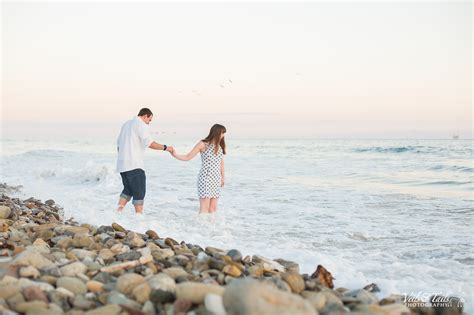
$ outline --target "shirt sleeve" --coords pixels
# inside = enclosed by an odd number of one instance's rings
[[[124,125],[121,126],[123,127],[121,127],[119,135],[117,136],[116,145],[117,149],[119,149],[121,142],[122,135],[124,127]]]
[[[139,129],[139,135],[142,145],[146,148],[150,146],[153,141],[151,135],[149,131],[149,127],[146,125],[142,125]]]

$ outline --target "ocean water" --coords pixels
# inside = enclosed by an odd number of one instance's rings
[[[176,161],[168,153],[149,150],[146,155],[147,189],[145,215],[136,217],[130,204],[122,214],[115,213],[117,199],[122,187],[119,174],[114,173],[116,153],[113,141],[35,141],[2,139],[0,182],[24,186],[20,196],[26,198],[32,196],[47,199],[51,198],[65,207],[65,213],[79,221],[102,225],[116,221],[128,228],[142,232],[153,228],[159,235],[205,246],[213,246],[226,249],[237,248],[245,255],[259,254],[271,258],[283,258],[300,263],[301,272],[312,273],[318,264],[325,266],[335,277],[335,286],[356,289],[374,282],[381,288],[380,298],[392,293],[408,294],[433,293],[456,295],[464,299],[467,313],[474,312],[474,238],[473,234],[474,200],[473,140],[227,140],[226,181],[217,213],[213,215],[198,215],[198,200],[196,194],[196,182],[200,164],[200,156],[189,162]],[[168,141],[182,154],[194,146],[196,138],[188,141]]]

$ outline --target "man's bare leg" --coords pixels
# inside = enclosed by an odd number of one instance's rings
[[[118,205],[117,212],[121,213],[126,204],[127,204],[128,200],[124,198],[120,198],[119,201]]]
[[[143,204],[136,204],[134,205],[136,213],[137,214],[143,214]]]

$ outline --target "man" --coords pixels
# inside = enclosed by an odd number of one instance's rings
[[[124,188],[120,195],[119,204],[117,211],[121,212],[127,203],[133,197],[133,204],[137,214],[143,214],[143,206],[146,189],[146,178],[144,168],[144,155],[146,147],[156,150],[163,150],[173,153],[173,147],[164,145],[153,141],[149,132],[149,125],[153,118],[153,114],[149,108],[142,108],[136,116],[123,124],[117,140],[117,147],[118,155],[116,171],[121,175]]]

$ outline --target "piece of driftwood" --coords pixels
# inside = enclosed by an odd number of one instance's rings
[[[139,265],[141,265],[140,264],[139,260],[132,260],[134,261],[129,261],[114,265],[106,266],[101,268],[100,271],[103,272],[107,272],[109,273],[121,270],[135,267]]]

